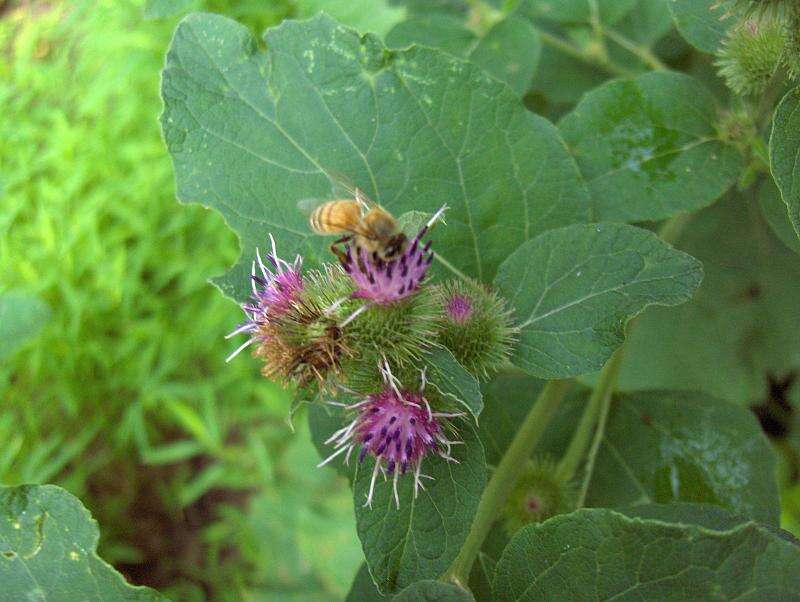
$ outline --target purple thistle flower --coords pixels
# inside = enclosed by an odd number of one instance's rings
[[[472,303],[471,299],[465,295],[459,294],[455,294],[445,301],[445,311],[448,317],[455,323],[462,324],[466,322],[471,316],[473,312]]]
[[[415,498],[420,487],[424,489],[422,478],[433,478],[421,473],[423,459],[434,452],[449,462],[459,462],[450,455],[452,446],[464,442],[448,440],[446,433],[446,419],[464,416],[464,413],[445,413],[432,411],[424,395],[425,378],[423,372],[421,388],[415,392],[400,388],[385,361],[380,367],[385,385],[380,392],[371,394],[361,401],[344,407],[355,412],[355,416],[350,423],[333,433],[325,444],[335,443],[335,452],[317,466],[323,466],[341,454],[346,453],[345,460],[346,465],[354,449],[360,445],[359,462],[363,461],[367,454],[374,456],[375,462],[365,506],[371,506],[376,479],[379,472],[392,475],[395,501],[399,509],[399,497],[397,489],[398,478],[408,472],[413,475]]]
[[[278,257],[274,238],[269,234],[272,252],[267,254],[266,258],[271,267],[267,267],[263,261],[259,249],[256,249],[257,261],[252,261],[251,278],[252,293],[250,301],[242,305],[247,321],[225,337],[227,339],[242,333],[252,334],[250,338],[225,359],[228,363],[243,350],[255,342],[264,339],[266,335],[262,330],[272,317],[280,316],[286,313],[303,289],[303,283],[301,271],[302,257],[298,254],[292,264]],[[258,266],[260,275],[255,271]]]
[[[351,277],[356,287],[355,298],[363,298],[375,304],[387,304],[398,301],[414,293],[422,282],[433,259],[433,253],[430,249],[431,243],[422,244],[421,240],[435,221],[439,219],[447,208],[445,204],[434,215],[410,242],[399,257],[388,262],[380,258],[377,253],[371,253],[359,246],[348,245],[342,263],[343,268]]]

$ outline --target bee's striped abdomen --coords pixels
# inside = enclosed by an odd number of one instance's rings
[[[359,226],[361,217],[359,204],[352,200],[336,200],[329,201],[317,207],[312,213],[309,219],[310,227],[315,233],[322,234],[332,234],[355,231]]]

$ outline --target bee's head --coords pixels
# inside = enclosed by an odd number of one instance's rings
[[[399,257],[405,251],[407,244],[407,237],[403,232],[399,232],[390,237],[383,249],[382,258],[386,261],[391,261]]]

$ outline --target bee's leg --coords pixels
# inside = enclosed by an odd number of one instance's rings
[[[350,258],[348,254],[343,251],[339,246],[347,243],[352,239],[352,235],[348,235],[336,240],[330,245],[330,249],[333,254],[338,258],[341,263],[345,266],[350,262]]]

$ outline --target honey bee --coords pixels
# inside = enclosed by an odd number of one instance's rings
[[[346,234],[331,245],[331,251],[343,260],[344,254],[338,245],[353,241],[356,247],[362,248],[374,258],[389,262],[402,255],[407,245],[407,239],[394,216],[370,199],[358,188],[337,180],[353,198],[325,201],[311,212],[309,220],[310,227],[315,233],[323,235]]]

